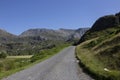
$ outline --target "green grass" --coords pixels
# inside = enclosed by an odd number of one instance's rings
[[[102,62],[94,56],[96,54],[94,52],[88,49],[86,49],[82,46],[84,45],[80,45],[76,47],[77,58],[78,57],[80,59],[81,63],[80,64],[84,65],[84,70],[85,68],[87,72],[93,76],[95,76],[93,77],[97,80],[120,80],[120,71],[116,70],[112,70],[107,67],[105,67],[107,66],[102,63],[104,62]],[[107,68],[109,71],[106,71],[103,69]]]
[[[95,40],[98,42],[94,45],[96,45],[102,42],[103,40],[108,39],[114,36],[120,32],[120,26],[116,26],[118,27],[109,28],[104,30],[98,31],[93,32],[89,31],[85,33],[84,38],[85,40],[83,41],[85,41],[95,38],[99,37],[99,39]]]
[[[120,80],[120,63],[119,65],[120,61],[120,26],[119,29],[114,28],[108,29],[98,32],[91,33],[90,35],[88,33],[87,38],[88,36],[89,40],[87,40],[82,43],[76,47],[76,52],[77,56],[80,60],[81,62],[80,64],[84,65],[85,70],[87,70],[87,72],[93,75],[98,80]],[[97,35],[97,36],[93,38],[92,36],[91,38],[91,35]],[[107,69],[108,71],[104,70]]]
[[[17,57],[17,56],[14,58],[9,57],[5,59],[1,59],[0,62],[0,79],[1,79],[10,75],[19,71],[30,67],[38,63],[47,59],[51,57],[66,47],[71,46],[68,44],[60,44],[55,47],[51,49],[47,49],[43,50],[41,56],[42,54],[42,57],[32,62],[31,60],[34,56],[33,54],[33,57],[29,58],[27,57],[29,56],[25,56],[26,57],[28,58],[22,58],[24,57],[23,56]],[[35,57],[37,57],[36,54]],[[4,66],[5,64],[6,66],[7,67]],[[39,54],[38,56],[40,56]],[[21,58],[19,57],[23,57]],[[8,67],[10,68],[7,68]]]
[[[46,49],[42,50],[38,53],[32,56],[34,57],[31,57],[31,62],[34,62],[38,60],[43,58],[48,57],[55,54],[62,49],[67,46],[68,46],[68,44],[64,44],[60,45],[60,43],[58,46],[54,47],[51,49]]]

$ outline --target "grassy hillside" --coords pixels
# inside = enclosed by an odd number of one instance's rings
[[[94,75],[95,78],[96,78],[97,80],[120,80],[120,27],[118,22],[118,25],[112,26],[112,27],[109,27],[111,24],[109,23],[109,25],[108,26],[106,26],[107,24],[106,22],[109,22],[110,21],[111,22],[108,18],[109,21],[106,21],[105,23],[102,24],[106,24],[106,25],[104,25],[104,28],[105,26],[107,27],[103,29],[103,28],[97,28],[101,26],[103,26],[99,24],[100,26],[98,26],[98,24],[95,23],[97,26],[93,28],[93,27],[88,31],[85,33],[85,35],[82,37],[83,39],[80,40],[80,44],[76,47],[76,53],[78,58],[80,59],[81,62],[80,64],[84,65],[84,67],[87,70],[87,72],[90,72],[90,74]],[[99,29],[101,29],[100,31]],[[111,21],[114,22],[114,21]],[[107,16],[108,17],[108,16]],[[110,17],[111,17],[111,16]],[[101,19],[101,18],[100,18]],[[99,21],[99,20],[98,21]],[[100,21],[101,22],[101,21]],[[94,26],[94,25],[93,25]],[[95,30],[96,29],[96,30]]]

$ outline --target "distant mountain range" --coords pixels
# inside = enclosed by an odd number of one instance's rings
[[[35,37],[33,38],[37,37],[38,38],[39,36],[40,39],[51,40],[62,40],[66,41],[72,39],[80,39],[80,37],[90,28],[80,28],[75,30],[71,29],[61,29],[57,30],[47,29],[30,29],[26,31],[25,31],[21,34],[18,36],[15,35],[1,29],[0,30],[0,42],[5,42],[14,41],[12,42],[22,40],[24,37],[24,39],[28,37],[30,38],[31,36],[31,38]]]
[[[74,30],[72,29],[61,29],[57,30],[47,29],[30,29],[17,36],[1,29],[0,30],[0,53],[1,51],[5,52],[10,55],[20,55],[33,54],[40,51],[42,49],[49,48],[55,45],[67,43],[74,43],[74,42],[79,40],[81,37],[89,28],[82,28]]]
[[[34,36],[40,36],[41,38],[53,40],[66,40],[64,41],[71,39],[80,39],[80,37],[90,28],[81,28],[76,30],[70,29],[61,29],[57,30],[47,29],[30,29],[24,32],[19,36],[22,37],[34,37],[32,36],[36,37]]]
[[[13,41],[13,39],[17,38],[17,36],[10,33],[4,30],[0,29],[0,43],[3,42],[8,42]]]

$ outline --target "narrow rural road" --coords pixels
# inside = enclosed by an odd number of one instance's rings
[[[82,71],[82,70],[78,65],[76,61],[75,54],[74,56],[75,47],[71,46],[67,48],[66,48],[60,52],[56,55],[47,60],[44,61],[28,69],[18,72],[17,73],[12,75],[8,77],[3,79],[4,80],[93,80],[93,79],[83,72]]]

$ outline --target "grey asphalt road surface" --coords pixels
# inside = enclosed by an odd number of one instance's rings
[[[74,46],[69,46],[71,47],[66,48],[60,52],[56,55],[42,62],[37,64],[30,68],[23,70],[5,78],[2,80],[94,80],[91,77],[84,73],[80,67],[78,65],[74,54],[75,48]]]

